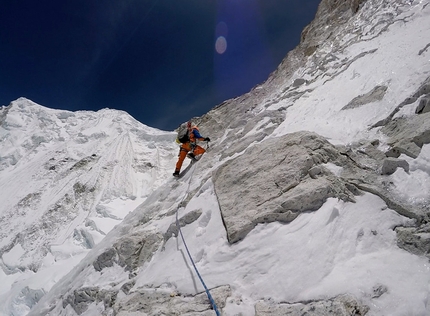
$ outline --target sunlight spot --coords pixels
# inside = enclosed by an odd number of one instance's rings
[[[215,46],[215,48],[218,54],[222,54],[226,51],[227,47],[227,42],[224,36],[219,36],[216,41]]]

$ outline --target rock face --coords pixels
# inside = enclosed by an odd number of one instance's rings
[[[335,197],[345,201],[354,201],[354,195],[360,194],[360,190],[376,194],[384,200],[388,206],[402,215],[416,219],[420,222],[427,222],[429,215],[425,207],[418,207],[400,199],[392,189],[385,176],[394,173],[399,167],[409,172],[409,165],[405,160],[388,157],[373,144],[354,144],[347,149],[333,146],[324,138],[311,132],[299,132],[267,140],[246,150],[243,154],[226,162],[215,172],[213,179],[229,241],[234,243],[244,238],[257,224],[278,221],[287,223],[293,221],[301,212],[311,212],[319,209],[329,197]],[[329,165],[340,168],[338,174],[330,170]],[[411,138],[418,132],[414,130],[405,139]],[[408,133],[404,128],[398,128],[398,133]]]
[[[194,296],[186,296],[179,294],[168,288],[150,289],[144,289],[131,292],[127,292],[128,295],[124,297],[123,291],[109,291],[93,287],[91,288],[83,288],[76,290],[63,301],[63,307],[70,305],[77,315],[81,315],[87,313],[96,315],[97,311],[91,311],[88,306],[93,303],[98,304],[102,304],[106,311],[105,315],[111,314],[119,316],[140,315],[165,315],[210,316],[215,315],[205,293],[200,293]],[[223,308],[227,299],[231,294],[231,290],[229,286],[224,286],[212,289],[211,293],[219,308]]]
[[[281,137],[268,140],[258,145],[253,146],[240,156],[227,162],[219,168],[213,177],[216,191],[229,240],[232,243],[242,240],[251,229],[259,223],[266,223],[275,221],[290,222],[303,212],[316,211],[330,197],[336,197],[346,201],[354,201],[353,195],[342,181],[326,168],[322,164],[340,162],[342,157],[335,147],[322,137],[316,134],[307,132],[299,132]]]
[[[385,134],[390,137],[389,144],[392,147],[389,153],[389,155],[398,157],[400,154],[404,154],[413,158],[417,158],[423,145],[430,143],[430,113],[425,113],[423,114],[417,115],[407,118],[400,118],[394,119],[385,125],[381,130]]]
[[[132,293],[124,299],[120,300],[115,304],[113,309],[118,316],[138,315],[165,315],[212,316],[215,314],[210,305],[205,292],[194,296],[183,296],[173,292],[169,292],[162,289],[156,289],[154,290],[149,290],[137,291]],[[231,294],[231,290],[228,285],[210,290],[215,301],[218,302],[219,308],[223,308],[227,299]]]
[[[115,263],[121,266],[127,271],[133,271],[143,263],[150,260],[154,251],[158,248],[162,241],[161,235],[153,234],[145,232],[137,232],[137,233],[121,238],[114,244],[112,248],[106,250],[103,254],[99,255],[97,259],[93,264],[96,271],[101,271],[107,267],[112,267]]]
[[[392,174],[400,167],[404,169],[407,173],[409,170],[409,164],[404,160],[389,157],[385,159],[384,158],[383,164],[381,170],[381,174],[386,175]]]
[[[256,304],[255,311],[255,316],[281,316],[285,315],[296,316],[306,315],[313,316],[361,316],[366,315],[369,310],[369,307],[361,304],[352,296],[348,295],[341,295],[331,300],[319,301],[307,303],[283,304],[273,304],[261,301]]]
[[[344,107],[343,106],[342,110],[353,109],[372,102],[382,100],[388,88],[387,86],[376,86],[373,90],[367,93],[368,94],[361,95],[355,98],[349,103]]]
[[[398,238],[398,243],[397,243],[399,247],[417,255],[424,255],[430,259],[430,224],[428,223],[417,227],[397,227],[396,231]]]

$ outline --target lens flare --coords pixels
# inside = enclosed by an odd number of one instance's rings
[[[215,48],[218,54],[223,54],[227,49],[227,41],[225,37],[223,36],[219,36],[216,41],[215,46]]]
[[[227,42],[228,28],[226,23],[222,21],[221,21],[219,22],[218,22],[216,27],[215,34],[216,38],[215,47],[216,52],[221,55],[222,54],[226,51],[227,47]]]

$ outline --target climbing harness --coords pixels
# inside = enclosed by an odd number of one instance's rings
[[[183,197],[176,210],[176,225],[186,250],[189,258],[199,279],[204,288],[211,305],[217,316],[221,315],[214,300],[209,291],[202,277],[199,272],[191,255],[181,230],[178,217],[179,209],[181,207],[182,203],[189,192],[190,187],[192,178],[195,168],[195,166],[194,166],[191,174],[189,179],[188,186],[186,192]]]

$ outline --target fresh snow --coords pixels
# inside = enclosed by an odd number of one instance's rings
[[[389,177],[393,183],[393,190],[395,190],[398,195],[412,204],[419,205],[427,205],[429,208],[428,201],[430,194],[430,145],[428,144],[423,146],[419,156],[415,159],[402,155],[399,157],[409,162],[410,168],[409,172],[407,174],[402,168],[398,168],[394,174]]]
[[[350,203],[329,199],[318,212],[303,214],[289,225],[277,223],[259,225],[237,244],[230,245],[227,240],[213,187],[210,182],[201,193],[188,204],[186,209],[178,210],[182,214],[198,208],[204,212],[199,220],[183,228],[185,239],[200,272],[211,287],[229,284],[242,296],[229,298],[225,315],[236,315],[240,312],[252,316],[256,299],[269,299],[280,302],[293,302],[328,298],[345,293],[351,293],[363,299],[364,303],[372,307],[372,315],[424,315],[428,309],[427,302],[430,279],[430,265],[427,259],[415,256],[397,247],[394,226],[412,223],[388,208],[380,198],[367,194],[357,199],[357,203]],[[158,252],[150,263],[143,267],[135,287],[168,285],[181,293],[195,293],[204,291],[190,264],[181,241],[172,237],[165,245],[165,249]],[[374,292],[379,284],[390,288],[390,294],[382,299],[373,299]],[[157,226],[162,231],[167,229],[172,219],[165,221],[164,227]]]

